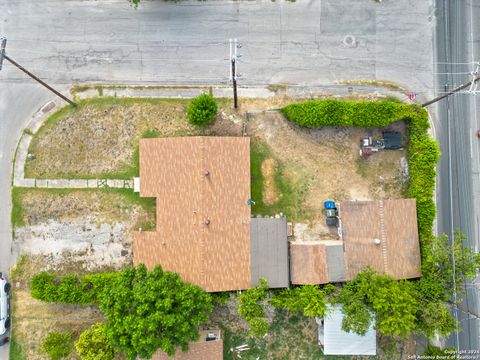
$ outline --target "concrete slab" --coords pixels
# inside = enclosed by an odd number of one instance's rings
[[[31,120],[26,129],[27,129],[33,133],[36,133],[41,126],[42,126],[43,122],[54,110],[57,106],[57,103],[54,101],[50,101],[44,105],[32,116],[32,120]]]
[[[69,182],[70,187],[73,188],[87,188],[87,180],[85,179],[70,179]]]
[[[48,180],[44,179],[36,179],[35,182],[36,187],[41,188],[47,188],[48,186]]]
[[[48,182],[48,188],[70,188],[70,183],[68,179],[49,179]]]
[[[124,180],[107,179],[107,186],[113,188],[124,188]]]
[[[35,187],[35,179],[15,179],[14,182],[14,186],[19,187]]]
[[[95,179],[88,179],[87,182],[87,186],[85,187],[90,188],[97,188],[98,186],[97,181],[99,180]]]

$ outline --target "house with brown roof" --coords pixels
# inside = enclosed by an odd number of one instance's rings
[[[416,278],[421,276],[420,267],[421,265],[415,199],[399,199],[397,200],[358,201],[343,202],[338,205],[339,229],[340,240],[294,241],[290,242],[290,254],[291,280],[293,284],[323,284],[331,282],[340,282],[353,279],[357,274],[368,266],[381,273],[387,274],[396,279]]]
[[[341,232],[344,245],[346,277],[348,281],[352,279],[368,265],[380,273],[386,273],[396,279],[416,278],[421,276],[420,268],[421,264],[415,199],[397,199],[395,200],[360,201],[350,201],[341,203],[338,207],[338,212],[341,224]]]
[[[165,270],[177,272],[186,281],[200,286],[210,292],[246,289],[255,285],[260,277],[265,277],[272,287],[285,287],[289,286],[287,228],[286,219],[251,219],[250,182],[250,139],[246,137],[196,137],[144,139],[140,140],[140,196],[156,198],[156,231],[142,231],[134,234],[133,252],[135,265],[142,263],[151,268],[158,264]]]
[[[223,360],[223,341],[220,330],[203,330],[199,332],[200,334],[200,339],[195,342],[190,342],[188,352],[183,352],[179,347],[173,357],[169,357],[165,352],[158,350],[151,359],[152,360]]]

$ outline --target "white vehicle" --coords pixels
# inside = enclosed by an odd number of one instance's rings
[[[10,326],[10,305],[9,301],[10,285],[7,281],[6,277],[0,271],[0,344],[2,344],[2,338],[7,332]]]

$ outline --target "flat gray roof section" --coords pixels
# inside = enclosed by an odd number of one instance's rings
[[[326,246],[327,254],[327,262],[328,282],[342,282],[346,281],[345,272],[344,258],[343,243],[336,245],[330,245]]]
[[[287,231],[287,223],[286,218],[252,218],[250,225],[250,250],[251,282],[252,286],[258,285],[258,280],[262,277],[266,279],[270,288],[278,288],[289,287],[289,269]]]
[[[329,307],[324,319],[324,342],[324,355],[376,355],[376,332],[373,328],[374,320],[366,333],[363,337],[354,333],[349,333],[342,330],[342,321],[344,316],[339,306]]]

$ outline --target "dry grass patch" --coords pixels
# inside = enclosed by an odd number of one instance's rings
[[[21,208],[13,211],[21,214],[21,218],[17,219],[17,225],[33,225],[51,220],[60,221],[67,221],[81,217],[90,216],[95,218],[104,223],[129,222],[132,230],[141,227],[145,229],[155,229],[155,199],[141,198],[131,190],[115,189],[90,189],[80,190],[15,188],[13,192],[15,206]]]
[[[15,289],[12,304],[14,310],[13,315],[13,319],[15,338],[17,342],[22,348],[26,358],[30,360],[39,360],[48,359],[48,357],[39,353],[38,350],[41,346],[42,342],[49,332],[72,332],[76,339],[80,333],[96,323],[104,320],[103,315],[99,311],[97,306],[85,306],[61,304],[54,304],[46,303],[33,299],[27,289]],[[76,359],[80,358],[73,352],[67,359]]]
[[[82,101],[77,109],[59,117],[54,114],[44,125],[34,137],[28,150],[36,157],[26,162],[26,176],[38,178],[58,178],[81,177],[87,178],[102,177],[123,177],[127,178],[133,176],[137,170],[135,155],[135,150],[142,135],[148,131],[154,131],[160,136],[178,136],[200,132],[187,123],[185,114],[188,101],[182,100],[116,99],[100,98]]]

